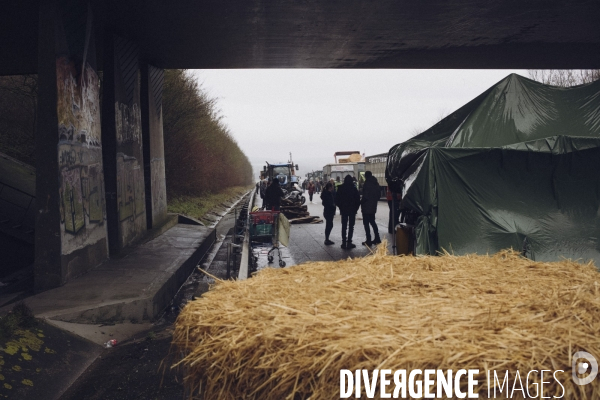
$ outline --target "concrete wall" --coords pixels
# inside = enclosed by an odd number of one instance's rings
[[[56,287],[96,266],[142,238],[149,227],[162,225],[167,219],[166,191],[162,118],[162,94],[164,70],[140,62],[140,51],[135,43],[114,34],[110,26],[95,26],[95,19],[88,3],[75,0],[49,1],[40,2],[38,65],[38,121],[35,145],[36,157],[35,287],[38,291]],[[103,32],[103,68],[96,66],[95,31]],[[104,73],[101,84],[98,69]]]
[[[38,128],[36,139],[36,250],[35,283],[37,291],[58,286],[104,261],[108,256],[100,116],[99,81],[96,64],[94,40],[94,18],[87,4],[74,1],[62,1],[60,7],[55,2],[44,2],[40,9]]]
[[[107,209],[109,220],[109,240],[111,254],[118,252],[141,237],[147,229],[142,132],[142,123],[140,97],[140,80],[139,49],[135,44],[116,35],[105,35],[104,64],[105,84],[103,94],[103,138],[110,142],[110,149],[104,152],[104,160],[107,167],[106,175],[107,187]]]
[[[146,209],[148,228],[160,226],[167,220],[167,207],[164,154],[162,108],[162,94],[164,78],[164,70],[145,63],[142,67],[141,81],[142,123],[144,158],[144,170],[146,185]]]

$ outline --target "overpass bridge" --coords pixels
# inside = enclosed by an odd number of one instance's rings
[[[35,287],[39,291],[57,287],[119,253],[167,221],[162,120],[163,69],[176,68],[600,68],[600,2],[585,0],[453,0],[423,0],[410,2],[393,0],[284,0],[267,2],[256,0],[182,0],[174,2],[155,0],[25,0],[4,5],[0,15],[1,75],[38,73],[39,90],[35,147]]]

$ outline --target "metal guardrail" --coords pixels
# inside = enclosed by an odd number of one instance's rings
[[[228,244],[227,242],[227,264],[226,279],[229,280],[231,276],[231,273],[232,265],[238,254],[235,250],[242,249],[243,246],[229,242]]]
[[[249,230],[249,215],[253,208],[256,191],[257,190],[253,189],[248,203],[248,212],[246,225],[244,231],[244,238],[242,244],[242,249],[240,265],[238,276],[238,280],[243,280],[248,279],[249,275],[249,269],[250,251]]]

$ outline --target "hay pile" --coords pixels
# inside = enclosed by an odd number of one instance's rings
[[[391,257],[385,254],[384,245],[378,253],[361,259],[310,263],[286,269],[266,269],[247,281],[219,282],[202,298],[187,305],[177,320],[173,343],[185,357],[176,365],[184,367],[186,388],[208,399],[339,399],[341,369],[461,369],[479,369],[480,398],[487,398],[486,370],[511,371],[511,387],[514,372],[546,369],[566,371],[557,375],[566,391],[565,399],[600,398],[600,377],[587,386],[576,386],[571,379],[570,354],[583,349],[600,358],[600,318],[599,275],[593,264],[583,265],[569,261],[550,263],[532,262],[509,250],[490,256]],[[560,395],[562,390],[550,376],[551,385],[545,384],[545,396]]]

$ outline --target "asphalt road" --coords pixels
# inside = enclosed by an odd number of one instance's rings
[[[342,239],[341,230],[341,217],[338,213],[334,218],[334,226],[330,238],[336,245],[324,245],[325,235],[325,223],[315,224],[292,224],[290,232],[290,243],[288,248],[282,248],[282,257],[287,267],[307,262],[320,261],[335,261],[351,257],[362,257],[370,254],[371,250],[361,244],[366,238],[362,217],[360,210],[356,217],[353,241],[357,248],[349,250],[341,248]],[[391,251],[392,236],[387,232],[389,207],[386,201],[380,201],[377,209],[376,220],[382,240],[388,239],[388,251]],[[318,194],[313,195],[313,203],[308,202],[308,194],[306,204],[311,215],[323,218],[323,207]],[[259,270],[267,266],[277,267],[277,258],[269,265],[266,256],[268,248],[255,249],[255,253],[259,258],[258,264]],[[260,198],[256,204],[260,206]]]

